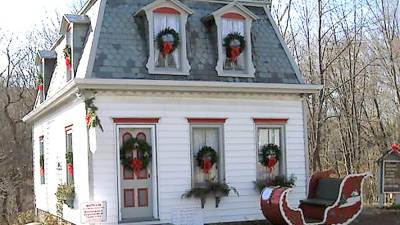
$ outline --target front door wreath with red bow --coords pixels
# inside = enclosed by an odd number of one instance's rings
[[[132,139],[125,140],[120,150],[120,157],[121,163],[125,168],[134,172],[137,177],[141,171],[147,169],[148,166],[151,161],[152,154],[151,150],[151,146],[144,140],[134,138],[130,138]],[[134,150],[136,150],[136,155],[134,155]]]
[[[156,37],[157,46],[160,52],[162,57],[164,58],[173,53],[179,45],[180,41],[179,34],[172,28],[168,27],[159,32]]]
[[[271,175],[274,168],[279,161],[281,153],[279,146],[275,144],[266,144],[268,145],[264,145],[261,150],[261,154],[260,163],[266,167],[269,171],[270,175]]]
[[[217,153],[212,147],[208,146],[203,146],[199,151],[196,156],[196,159],[199,167],[203,170],[205,174],[209,174],[210,169],[211,171],[212,166],[218,162],[218,157]]]
[[[233,63],[237,65],[238,61],[238,58],[240,55],[244,50],[246,46],[246,42],[244,36],[237,32],[233,32],[235,33],[230,33],[224,38],[223,45],[226,51],[226,55],[229,60]]]

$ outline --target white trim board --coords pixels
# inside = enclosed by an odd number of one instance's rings
[[[226,82],[189,81],[152,80],[140,80],[134,79],[130,80],[124,79],[82,79],[76,78],[72,80],[63,88],[53,96],[45,101],[23,118],[23,121],[30,122],[54,108],[66,100],[70,98],[75,94],[80,95],[82,90],[124,90],[178,92],[186,92],[191,93],[195,92],[206,93],[252,93],[263,94],[267,93],[294,94],[302,95],[303,94],[317,94],[322,87],[322,85],[305,84],[289,84],[267,83],[248,83]]]

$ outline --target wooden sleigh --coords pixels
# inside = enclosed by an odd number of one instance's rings
[[[329,225],[338,224],[345,225],[350,223],[362,212],[362,188],[364,179],[372,175],[369,173],[347,175],[344,179],[330,177],[336,173],[331,170],[313,174],[309,182],[309,187],[307,199],[301,200],[298,208],[293,208],[288,203],[287,196],[292,188],[274,187],[267,187],[262,191],[261,200],[261,208],[264,215],[268,221],[275,225]]]

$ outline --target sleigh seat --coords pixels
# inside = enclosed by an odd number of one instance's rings
[[[314,174],[310,180],[309,187],[309,193],[307,199],[300,200],[300,207],[303,212],[305,217],[316,220],[322,220],[324,215],[325,209],[330,206],[332,206],[338,201],[341,185],[344,179],[336,178],[332,178],[324,174],[318,174]]]

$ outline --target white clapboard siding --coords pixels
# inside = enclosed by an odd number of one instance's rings
[[[254,98],[250,96],[235,96],[231,98],[221,97],[183,96],[122,96],[98,94],[95,103],[105,132],[96,132],[97,150],[93,157],[94,199],[108,202],[107,224],[114,224],[118,222],[117,154],[116,143],[116,127],[111,118],[126,117],[159,117],[160,119],[156,126],[157,157],[159,197],[159,212],[160,220],[164,222],[173,222],[179,224],[183,217],[189,214],[205,223],[263,219],[259,204],[259,194],[254,189],[253,182],[256,178],[256,137],[255,126],[252,118],[289,118],[286,128],[287,174],[294,174],[297,178],[297,185],[290,197],[291,204],[297,204],[298,200],[305,197],[306,177],[305,152],[302,101],[298,96],[258,96]],[[238,189],[240,197],[233,195],[222,199],[219,208],[215,208],[215,199],[208,199],[204,210],[200,208],[200,201],[196,199],[181,199],[181,195],[190,188],[192,180],[191,173],[190,137],[190,127],[186,117],[227,118],[224,128],[224,149],[225,177],[227,182]]]
[[[34,179],[36,207],[49,213],[56,214],[56,198],[55,194],[58,184],[66,182],[66,171],[65,152],[66,148],[65,131],[66,126],[72,125],[73,135],[74,171],[75,190],[76,194],[75,203],[75,209],[70,209],[64,206],[64,218],[69,221],[78,224],[80,219],[78,207],[80,202],[87,201],[89,196],[88,179],[87,145],[86,136],[85,113],[84,102],[76,100],[75,102],[65,103],[62,108],[47,115],[33,124],[33,138],[34,160]],[[44,135],[45,157],[45,164],[46,184],[40,184],[39,159],[39,137]],[[57,163],[61,163],[61,171],[57,170]]]

